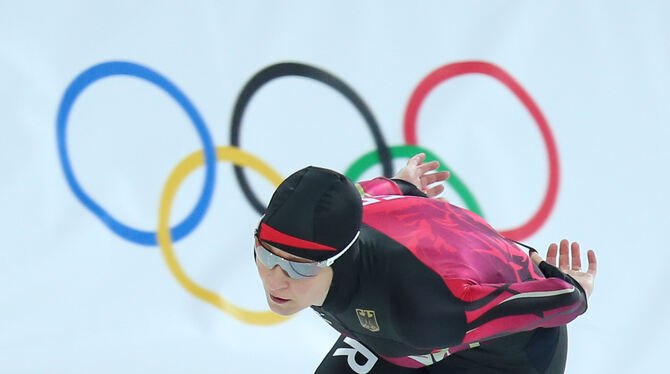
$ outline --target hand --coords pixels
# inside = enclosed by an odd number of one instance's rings
[[[557,253],[559,255],[558,268],[563,272],[569,275],[577,281],[582,287],[586,293],[588,299],[592,293],[594,288],[594,282],[597,272],[597,261],[595,253],[592,249],[587,252],[588,262],[588,268],[586,272],[582,271],[580,252],[580,245],[576,242],[572,242],[569,250],[569,240],[563,239],[560,243],[560,253],[557,244],[551,243],[547,251],[547,263],[556,266]],[[539,266],[543,259],[538,253],[533,251],[530,256],[534,263]],[[570,266],[570,256],[573,264]]]
[[[447,170],[428,174],[428,172],[438,169],[440,165],[438,161],[432,161],[427,163],[423,163],[426,157],[425,153],[419,153],[408,160],[407,165],[400,170],[393,178],[400,179],[413,184],[430,198],[432,198],[443,192],[445,188],[443,182],[449,178],[450,174]],[[429,188],[427,186],[439,182],[439,184]]]

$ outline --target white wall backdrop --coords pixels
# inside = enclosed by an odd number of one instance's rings
[[[413,90],[434,70],[452,64],[475,60],[500,69],[527,92],[547,121],[559,157],[556,201],[535,229],[527,229],[523,240],[542,249],[565,236],[597,251],[600,271],[588,312],[570,325],[569,373],[666,373],[670,307],[669,249],[667,242],[670,93],[670,7],[666,1],[570,1],[380,2],[217,1],[1,2],[0,7],[0,187],[0,373],[169,373],[312,373],[338,336],[310,310],[282,323],[261,326],[254,312],[268,310],[252,260],[251,235],[259,215],[244,195],[228,160],[195,169],[180,185],[168,220],[172,228],[191,216],[173,244],[175,259],[184,272],[179,279],[168,266],[169,250],[156,244],[162,197],[170,173],[184,157],[198,150],[231,145],[231,119],[239,94],[253,75],[276,63],[294,62],[322,69],[341,79],[358,94],[371,111],[387,146],[405,145],[406,109]],[[437,154],[462,181],[488,221],[503,231],[527,226],[544,201],[552,171],[541,129],[519,99],[495,77],[479,73],[461,74],[434,87],[421,104],[416,127],[417,144]],[[316,80],[287,75],[259,87],[246,107],[239,131],[240,148],[249,154],[236,161],[257,157],[283,177],[310,163],[343,171],[377,146],[365,119],[343,95]],[[274,187],[267,176],[247,170],[251,190],[266,204]],[[182,286],[185,278],[212,293],[203,295]],[[444,193],[454,204],[465,205],[463,198],[451,187]],[[223,304],[243,308],[244,323],[223,308]],[[182,106],[190,103],[203,121],[193,121]],[[380,175],[383,169],[377,163],[361,177]],[[213,188],[196,210],[204,187]],[[393,167],[398,169],[406,159],[397,158]],[[113,221],[129,229],[115,231]]]

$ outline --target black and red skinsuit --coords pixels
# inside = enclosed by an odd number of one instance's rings
[[[586,294],[576,281],[544,261],[538,270],[524,251],[498,233],[476,214],[441,201],[407,194],[421,195],[420,191],[405,183],[379,178],[359,183],[363,197],[363,220],[356,259],[334,269],[333,282],[323,306],[312,308],[342,335],[317,370],[318,374],[341,373],[564,373],[567,350],[567,323],[586,311]]]

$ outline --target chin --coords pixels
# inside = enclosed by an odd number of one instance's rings
[[[292,315],[296,313],[296,311],[292,311],[284,310],[279,308],[273,307],[275,306],[270,306],[270,309],[275,313],[284,316],[288,316]]]

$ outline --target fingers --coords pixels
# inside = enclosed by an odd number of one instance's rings
[[[589,262],[587,273],[588,273],[595,277],[597,273],[597,261],[595,253],[592,249],[587,252],[588,264]]]
[[[445,189],[444,182],[450,176],[450,172],[444,171],[443,172],[439,172],[422,176],[420,179],[422,185],[427,196],[432,198],[442,193]],[[432,187],[428,188],[431,184],[437,184]]]
[[[570,269],[569,246],[569,241],[565,239],[562,239],[559,245],[559,269],[565,272],[566,271]]]
[[[421,176],[421,183],[425,186],[438,182],[442,182],[449,178],[450,174],[448,171],[441,171],[436,173],[426,174]]]
[[[421,175],[423,175],[431,171],[438,169],[440,165],[438,161],[431,161],[426,163],[420,164],[417,167],[417,172]],[[425,155],[424,158],[425,160]]]
[[[547,257],[546,261],[550,264],[554,266],[556,266],[557,262],[556,262],[558,250],[558,245],[555,243],[551,243],[547,251]]]
[[[558,266],[561,271],[566,272],[570,271],[577,272],[583,272],[582,267],[580,246],[578,242],[570,243],[567,239],[562,239],[559,245],[555,243],[550,244],[547,253],[547,262],[553,265],[556,265],[556,257],[558,253]],[[595,253],[592,249],[587,252],[588,266],[587,273],[595,276],[597,272],[597,261]]]
[[[429,198],[435,197],[436,196],[443,192],[445,188],[443,184],[439,184],[424,191]]]
[[[572,270],[577,271],[581,271],[581,264],[580,247],[578,243],[574,241],[571,245]]]
[[[414,166],[419,165],[424,161],[426,157],[425,153],[420,153],[413,156],[408,160],[407,165],[410,166]]]

